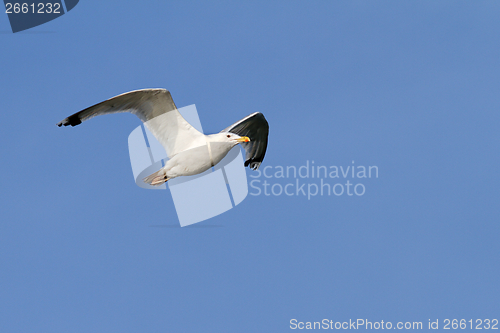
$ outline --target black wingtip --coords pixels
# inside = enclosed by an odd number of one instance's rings
[[[263,161],[258,161],[254,159],[248,159],[250,160],[246,160],[244,164],[245,167],[249,166],[250,169],[254,170],[258,170],[262,162]]]
[[[81,119],[78,117],[70,117],[68,118],[69,122],[69,125],[74,126],[76,126],[82,123]]]
[[[79,117],[75,117],[71,116],[67,118],[66,118],[58,123],[56,125],[60,127],[64,125],[65,126],[70,126],[68,125],[75,126],[76,126],[82,123],[81,119]]]

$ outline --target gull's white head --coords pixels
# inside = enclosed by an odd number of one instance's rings
[[[214,134],[209,136],[211,142],[228,143],[232,144],[231,145],[231,146],[235,146],[236,144],[241,143],[249,142],[250,140],[248,137],[244,136],[242,137],[236,134],[227,132],[225,133],[220,133]]]

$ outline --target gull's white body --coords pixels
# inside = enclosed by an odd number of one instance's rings
[[[204,135],[205,144],[195,147],[192,146],[188,149],[178,153],[168,160],[164,167],[157,172],[145,178],[145,182],[155,185],[160,184],[167,180],[181,176],[189,176],[198,174],[207,170],[220,162],[234,146],[238,144],[239,136],[234,134],[222,133],[210,135]]]

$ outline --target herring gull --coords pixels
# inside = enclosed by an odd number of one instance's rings
[[[263,160],[267,147],[269,126],[263,114],[259,112],[254,113],[240,120],[216,134],[205,135],[197,130],[184,119],[177,109],[169,91],[164,89],[143,89],[125,93],[114,97],[78,112],[57,123],[57,126],[75,126],[95,116],[123,112],[129,112],[137,116],[146,126],[165,149],[169,159],[160,170],[145,178],[144,182],[153,185],[160,185],[175,177],[199,174],[219,163],[233,147],[239,143],[245,150],[245,166],[249,166],[252,170],[257,170]]]

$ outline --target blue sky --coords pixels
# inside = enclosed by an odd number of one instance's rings
[[[0,332],[290,332],[290,320],[342,322],[361,318],[376,322],[424,322],[439,320],[441,330],[445,319],[499,319],[499,178],[496,169],[499,164],[500,3],[493,1],[320,1],[230,2],[145,1],[137,3],[110,0],[103,2],[81,1],[72,11],[55,20],[22,33],[12,34],[6,14],[0,16],[2,129],[2,205],[0,211]],[[205,132],[214,133],[253,112],[263,112],[270,124],[269,146],[263,166],[303,166],[307,161],[326,166],[377,165],[380,177],[360,180],[367,189],[363,196],[251,196],[232,210],[192,227],[180,228],[169,191],[148,191],[135,186],[128,156],[127,135],[141,123],[130,113],[100,117],[74,128],[59,128],[54,125],[70,114],[125,91],[154,87],[169,88],[178,107],[196,104]],[[269,179],[283,186],[297,179]],[[325,179],[333,184],[345,179]],[[310,184],[319,180],[299,179]]]

